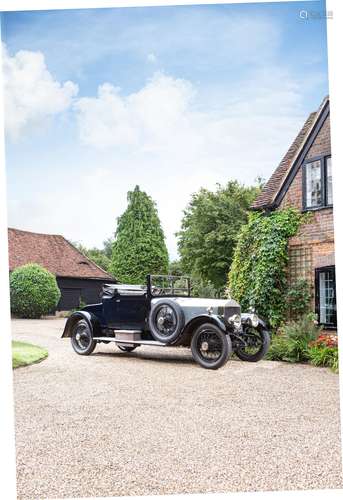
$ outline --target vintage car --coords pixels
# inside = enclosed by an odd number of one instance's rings
[[[242,314],[238,303],[231,299],[219,299],[191,297],[191,286],[189,277],[148,275],[146,285],[109,284],[104,286],[101,295],[101,303],[87,306],[71,314],[66,323],[62,337],[70,337],[72,346],[77,354],[88,355],[92,353],[98,343],[115,342],[120,350],[130,352],[142,345],[161,346],[183,346],[190,347],[194,360],[204,368],[215,369],[219,368],[227,362],[233,352],[243,361],[260,361],[267,351],[270,343],[270,337],[265,323],[253,312]]]

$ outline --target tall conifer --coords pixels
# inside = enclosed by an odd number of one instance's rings
[[[134,191],[129,191],[127,196],[128,204],[127,208],[123,214],[118,218],[118,223],[115,235],[115,241],[113,247],[111,270],[114,276],[120,281],[126,283],[140,283],[145,282],[146,274],[166,274],[168,270],[168,255],[163,232],[155,203],[145,192],[140,190],[139,186],[136,186]]]

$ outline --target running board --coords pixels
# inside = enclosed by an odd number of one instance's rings
[[[117,339],[114,337],[94,337],[94,340],[97,341],[113,342],[127,345],[130,344],[146,345],[157,346],[167,346],[167,344],[158,341],[148,340],[129,340]]]

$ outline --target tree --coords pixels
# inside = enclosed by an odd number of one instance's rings
[[[184,273],[181,264],[182,263],[178,260],[174,260],[169,263],[168,274],[174,276],[182,276]]]
[[[92,261],[104,270],[109,272],[111,261],[110,257],[108,255],[108,250],[105,246],[106,242],[104,242],[104,249],[99,249],[95,247],[90,248],[86,248],[85,246],[78,242],[71,242],[73,246],[74,246],[82,253]]]
[[[105,250],[96,248],[97,247],[94,247],[86,251],[86,256],[96,264],[100,267],[106,271],[109,271],[111,263],[111,262],[110,258],[106,255]]]
[[[241,185],[236,181],[230,181],[224,186],[217,184],[217,189],[213,192],[203,188],[193,195],[190,204],[185,208],[180,232],[176,234],[179,238],[178,245],[182,268],[187,272],[207,283],[210,282],[220,291],[225,285],[239,231],[242,225],[246,223],[248,209],[260,190],[259,186],[247,187]]]
[[[38,318],[42,316],[53,312],[59,301],[61,294],[54,275],[44,268],[37,264],[28,264],[17,268],[10,274],[10,286],[11,308],[12,313],[20,317],[27,318]]]
[[[114,238],[107,238],[103,243],[103,248],[102,252],[110,259],[112,258],[113,246],[114,242]]]
[[[165,274],[168,270],[168,254],[165,242],[164,234],[162,230],[155,203],[147,194],[136,186],[134,190],[127,193],[128,205],[126,211],[119,217],[113,247],[111,271],[121,282],[134,283],[145,281],[147,274]]]

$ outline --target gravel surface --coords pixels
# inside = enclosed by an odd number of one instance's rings
[[[112,344],[98,346],[91,357],[78,356],[72,350],[69,339],[60,339],[65,320],[13,320],[13,339],[31,342],[49,349],[49,358],[39,364],[14,371],[15,392],[18,499],[30,499],[99,496],[298,489],[343,488],[341,467],[338,376],[324,368],[265,361],[253,364],[232,360],[219,371],[204,370],[194,363],[188,349],[140,347],[132,354],[123,353]]]

